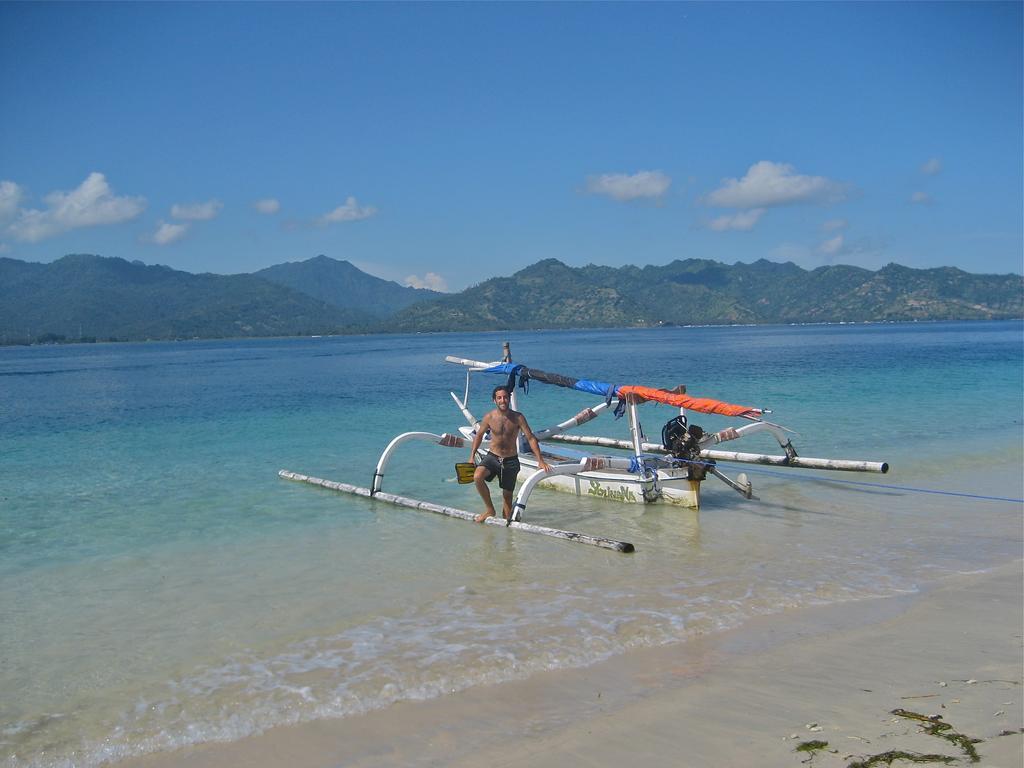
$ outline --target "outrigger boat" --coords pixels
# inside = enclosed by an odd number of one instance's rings
[[[405,432],[395,437],[381,453],[369,489],[313,478],[282,470],[280,476],[394,503],[472,520],[472,513],[384,493],[382,487],[386,468],[397,447],[411,440],[427,440],[447,447],[464,449],[477,433],[481,423],[469,409],[470,382],[475,375],[503,375],[511,396],[511,408],[519,411],[517,389],[526,389],[529,382],[539,382],[592,394],[600,398],[595,404],[552,426],[533,430],[550,470],[541,471],[523,436],[519,436],[520,486],[509,521],[487,519],[488,523],[506,525],[630,552],[632,544],[526,524],[522,521],[529,497],[537,486],[631,504],[668,503],[695,509],[700,508],[701,484],[710,474],[748,499],[753,498],[752,484],[744,472],[732,479],[719,469],[719,461],[808,469],[887,473],[887,462],[800,457],[789,436],[793,432],[764,418],[771,410],[687,395],[685,385],[670,390],[636,385],[617,385],[542,371],[513,361],[506,341],[501,361],[485,362],[450,356],[444,359],[467,369],[464,395],[449,392],[467,422],[454,433]],[[628,417],[629,440],[566,433],[609,410]],[[663,426],[660,444],[646,441],[637,408],[648,401],[678,407],[678,413]],[[783,454],[776,455],[718,450],[713,446],[765,432],[776,440]],[[710,433],[689,421],[689,412],[719,415],[743,420],[747,423]],[[622,450],[626,453],[598,455],[574,449],[570,445]],[[481,459],[488,449],[489,439],[484,435],[478,452]]]

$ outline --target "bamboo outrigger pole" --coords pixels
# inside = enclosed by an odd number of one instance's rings
[[[282,469],[278,473],[281,478],[301,482],[389,503],[470,521],[475,521],[475,515],[467,511],[447,506],[410,498],[380,491],[373,492],[368,488],[348,484],[309,476]],[[634,544],[601,537],[514,521],[507,523],[504,519],[494,516],[485,519],[485,523],[536,534],[544,535],[568,541],[587,544],[624,553],[634,553]]]
[[[703,449],[700,456],[711,460],[812,469],[888,473],[889,468],[888,462],[836,459],[827,459],[795,456],[762,454]],[[612,438],[554,434],[544,436],[546,440],[575,444],[634,450],[634,442]],[[666,449],[660,444],[644,442],[640,445],[644,452],[662,454],[667,453]]]

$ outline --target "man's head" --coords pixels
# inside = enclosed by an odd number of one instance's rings
[[[507,410],[510,406],[510,394],[506,385],[500,385],[495,387],[492,393],[492,399],[500,410]]]

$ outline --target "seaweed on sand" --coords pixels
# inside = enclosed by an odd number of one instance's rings
[[[879,765],[891,766],[894,762],[900,760],[912,763],[952,764],[963,762],[965,756],[971,763],[979,762],[980,758],[974,745],[983,741],[952,730],[952,725],[944,721],[941,715],[930,716],[904,709],[900,708],[891,711],[891,715],[919,722],[923,733],[946,740],[958,748],[963,753],[964,757],[931,753],[923,753],[897,749],[866,756],[849,763],[845,768],[872,768]],[[801,753],[806,753],[810,756],[803,762],[812,762],[817,754],[829,746],[828,742],[819,740],[800,742],[795,751]]]
[[[952,725],[943,721],[941,715],[928,716],[898,708],[890,713],[897,716],[922,722],[923,732],[944,739],[958,747],[969,757],[972,763],[979,762],[980,758],[974,746],[983,740],[970,737],[952,730]]]
[[[855,761],[849,764],[846,768],[870,768],[878,764],[883,763],[890,766],[894,760],[905,760],[916,763],[942,763],[946,764],[957,762],[958,758],[952,756],[935,754],[925,754],[900,750],[891,750],[886,752],[873,755],[861,761]]]

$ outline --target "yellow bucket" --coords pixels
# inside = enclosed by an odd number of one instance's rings
[[[457,480],[459,484],[467,484],[473,482],[476,465],[473,463],[456,463],[455,466]]]

